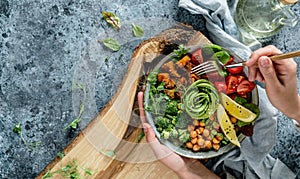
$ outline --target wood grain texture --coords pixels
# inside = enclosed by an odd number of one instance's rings
[[[136,93],[140,88],[140,80],[147,72],[145,65],[153,62],[158,59],[163,54],[169,53],[168,48],[175,44],[176,45],[182,44],[187,45],[200,45],[210,43],[208,39],[202,34],[191,27],[181,24],[175,26],[162,32],[156,36],[142,42],[134,51],[126,73],[121,84],[116,93],[102,111],[89,124],[64,150],[66,156],[61,159],[56,158],[36,177],[41,179],[47,171],[54,172],[67,164],[75,160],[80,167],[89,169],[93,172],[93,176],[87,176],[82,169],[78,168],[78,173],[85,178],[155,178],[159,177],[168,178],[178,178],[175,173],[157,161],[151,149],[144,139],[138,143],[137,139],[142,130],[139,125],[138,113],[136,109]],[[100,151],[115,151],[115,157],[108,157]],[[53,178],[60,178],[60,175],[54,175]]]

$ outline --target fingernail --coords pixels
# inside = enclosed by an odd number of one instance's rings
[[[267,68],[270,64],[270,61],[268,57],[261,57],[259,61],[260,65],[265,68],[266,66]]]

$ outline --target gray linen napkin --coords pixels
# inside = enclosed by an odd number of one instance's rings
[[[296,175],[283,163],[279,160],[272,157],[269,153],[275,145],[276,139],[276,124],[279,113],[277,109],[275,109],[269,101],[264,88],[258,86],[259,98],[259,106],[261,113],[255,124],[253,136],[246,138],[241,144],[241,148],[233,150],[217,158],[211,160],[207,165],[210,168],[215,172],[219,174],[223,172],[226,172],[237,178],[257,178],[268,179],[266,178],[276,179],[289,178],[287,179],[295,178]],[[252,52],[250,48],[239,42],[240,38],[238,30],[232,17],[238,0],[205,0],[179,0],[179,6],[188,10],[193,14],[202,14],[206,20],[206,27],[209,33],[209,37],[212,42],[227,48],[233,51],[243,59],[248,59]]]

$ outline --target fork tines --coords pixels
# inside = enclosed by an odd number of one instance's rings
[[[215,61],[207,61],[205,62],[204,62],[196,66],[191,69],[191,73],[192,73],[196,74],[200,76],[206,73],[210,73],[216,71],[217,71],[217,67],[216,66]]]

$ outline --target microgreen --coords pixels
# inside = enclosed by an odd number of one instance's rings
[[[114,157],[115,155],[115,151],[113,150],[102,150],[104,149],[100,150],[101,153],[109,157]]]
[[[103,40],[103,44],[108,48],[115,52],[120,50],[121,45],[120,45],[118,41],[112,38],[109,37]]]
[[[133,29],[132,29],[134,36],[138,37],[142,37],[144,33],[144,31],[142,27],[134,24],[133,22],[132,25]]]
[[[143,130],[139,135],[137,139],[138,144],[141,140],[142,140],[145,135],[144,131]]]
[[[70,127],[74,129],[76,129],[78,125],[78,124],[81,120],[82,113],[84,112],[86,97],[86,89],[84,85],[83,84],[75,83],[75,84],[78,88],[82,90],[83,94],[83,98],[80,105],[79,113],[77,117],[78,118],[76,118],[63,129],[65,130]]]
[[[184,55],[188,53],[188,51],[190,50],[186,49],[182,44],[178,46],[178,49],[173,50],[174,55],[172,55],[172,59],[176,60],[177,61],[181,59]]]
[[[21,139],[25,145],[27,149],[32,150],[38,147],[41,143],[42,142],[27,142],[23,136],[22,132],[22,128],[20,123],[19,123],[15,125],[13,129],[13,132],[19,135]]]
[[[111,12],[103,11],[102,14],[103,17],[107,23],[111,25],[114,29],[119,30],[121,27],[121,23],[120,18],[113,13]]]

